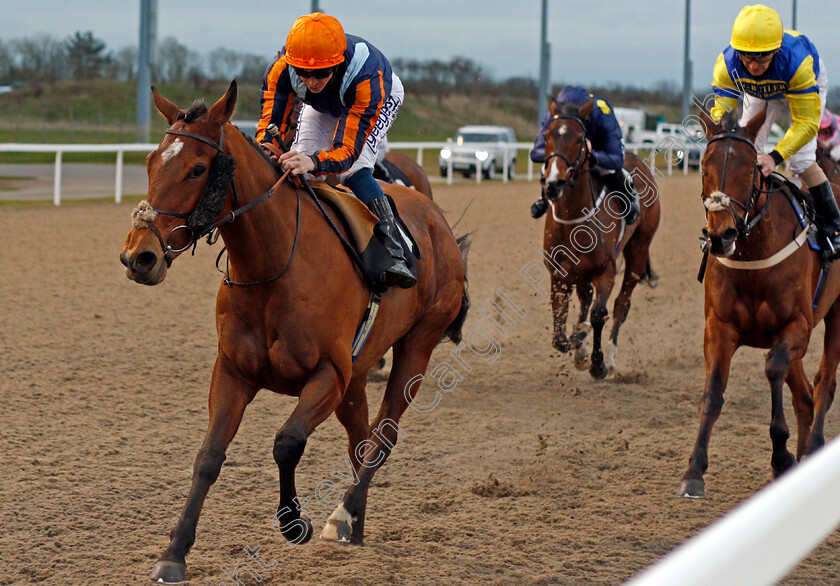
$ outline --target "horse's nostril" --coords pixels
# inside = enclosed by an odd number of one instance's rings
[[[736,240],[738,234],[736,228],[727,228],[721,236],[721,240],[726,244],[730,244]]]
[[[133,265],[136,270],[149,271],[157,264],[158,258],[156,254],[149,251],[144,251],[135,258]]]

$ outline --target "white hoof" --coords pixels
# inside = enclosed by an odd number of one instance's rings
[[[352,534],[352,517],[342,504],[331,514],[322,530],[320,537],[323,540],[342,542],[349,542]]]
[[[604,354],[604,362],[608,372],[607,378],[613,378],[615,373],[615,358],[617,351],[617,347],[612,342],[608,341],[604,344],[603,352]]]

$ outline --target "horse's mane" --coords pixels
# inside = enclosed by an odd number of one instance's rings
[[[190,124],[208,112],[208,107],[202,98],[194,101],[183,117],[185,124]]]
[[[737,112],[733,109],[724,114],[721,118],[719,124],[720,127],[723,132],[738,132],[742,127],[739,125]]]

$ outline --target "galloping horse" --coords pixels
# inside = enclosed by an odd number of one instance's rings
[[[457,241],[439,207],[417,191],[398,185],[386,186],[421,250],[417,287],[383,292],[379,315],[355,363],[350,351],[372,294],[340,242],[336,230],[346,233],[341,220],[329,210],[332,228],[314,201],[284,179],[258,146],[228,123],[238,97],[235,82],[210,109],[198,102],[185,112],[153,89],[154,104],[171,125],[158,148],[148,156],[149,199],[139,205],[120,257],[129,279],[152,286],[163,282],[173,258],[216,224],[229,254],[229,269],[217,295],[216,316],[219,352],[214,366],[209,397],[209,425],[194,465],[191,488],[180,519],[170,535],[170,543],[151,574],[151,581],[177,582],[185,579],[185,557],[194,541],[197,521],[207,492],[219,474],[228,447],[247,407],[261,388],[299,398],[295,409],[276,435],[273,454],[279,469],[280,499],[275,524],[288,540],[301,544],[312,536],[311,521],[300,516],[294,474],[310,434],[334,412],[349,436],[348,452],[354,468],[353,482],[323,530],[321,538],[362,543],[367,491],[372,477],[391,452],[401,431],[397,424],[418,389],[417,378],[424,373],[433,350],[444,338],[459,340],[469,304],[465,275],[467,245],[464,238]],[[370,426],[365,388],[368,372],[393,345],[394,364],[378,415]],[[186,247],[171,243],[188,237]]]
[[[679,488],[680,496],[699,498],[706,495],[703,476],[708,466],[708,447],[712,428],[721,411],[733,353],[741,346],[770,348],[765,360],[765,373],[771,389],[771,412],[772,470],[776,478],[796,463],[786,446],[789,433],[783,409],[783,386],[786,381],[791,391],[798,430],[796,460],[824,445],[824,419],[833,399],[837,366],[840,359],[840,264],[831,262],[827,274],[821,275],[821,256],[804,244],[811,225],[789,192],[763,180],[756,164],[757,154],[753,141],[766,116],[763,111],[742,128],[738,128],[733,115],[726,115],[717,125],[705,110],[700,112],[709,144],[703,158],[702,197],[706,212],[706,224],[703,230],[705,245],[712,256],[705,273],[705,308],[704,353],[706,365],[705,387],[699,409],[700,427],[687,469]],[[814,327],[821,320],[825,320],[824,352],[813,391],[805,374],[802,362]]]
[[[649,262],[649,247],[659,223],[660,211],[654,179],[646,165],[636,156],[627,152],[624,165],[636,179],[636,185],[645,184],[645,195],[653,196],[642,203],[640,219],[634,224],[626,227],[621,219],[624,210],[618,208],[623,202],[617,194],[604,195],[602,179],[594,177],[586,136],[587,121],[593,109],[593,100],[578,108],[573,104],[549,105],[554,118],[546,132],[546,161],[542,173],[543,188],[550,203],[545,225],[544,242],[545,263],[552,276],[553,346],[562,353],[575,349],[575,364],[580,368],[586,368],[587,356],[583,345],[590,319],[593,336],[593,343],[589,371],[594,378],[604,378],[613,372],[619,330],[629,313],[631,293],[641,279],[653,280]],[[608,313],[607,302],[615,282],[617,258],[623,254],[626,264],[622,285],[613,307],[613,324],[609,340],[602,351],[601,337]],[[578,322],[570,339],[565,335],[570,298],[573,287],[577,293],[581,308]]]

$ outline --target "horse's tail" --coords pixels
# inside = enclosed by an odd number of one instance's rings
[[[465,322],[470,305],[470,300],[468,290],[467,267],[467,258],[471,242],[470,234],[468,233],[457,239],[464,270],[464,289],[459,312],[455,318],[449,325],[445,331],[441,341],[442,342],[449,340],[458,345],[462,339],[462,329]]]
[[[650,256],[648,256],[646,264],[645,271],[641,278],[641,282],[646,284],[652,288],[654,288],[657,286],[657,282],[659,278],[657,274],[653,270],[651,264]]]

